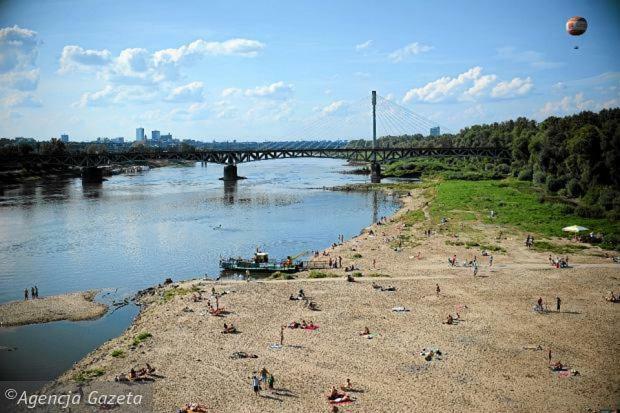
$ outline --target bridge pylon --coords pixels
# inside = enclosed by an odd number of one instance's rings
[[[381,183],[381,168],[380,164],[376,161],[376,150],[378,149],[376,137],[376,110],[377,96],[376,91],[371,91],[372,101],[372,106],[373,128],[373,145],[371,157],[371,183]]]

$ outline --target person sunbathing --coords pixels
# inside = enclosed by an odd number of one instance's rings
[[[237,330],[235,326],[231,323],[229,327],[225,322],[224,324],[224,328],[222,332],[224,334],[232,334],[237,333]]]
[[[311,301],[310,303],[309,301],[308,308],[313,311],[318,311],[318,306],[315,302]]]
[[[133,379],[132,380],[137,378],[137,374],[134,368],[131,368],[129,375],[129,379]]]
[[[454,320],[451,314],[450,314],[447,316],[447,320],[443,323],[446,324],[450,325],[454,324]]]
[[[368,327],[366,326],[363,331],[363,332],[360,333],[360,335],[370,335],[370,332]]]
[[[149,365],[149,363],[146,363],[146,369],[148,374],[151,374],[154,373],[156,370],[157,369]]]
[[[381,291],[396,291],[396,287],[392,286],[388,286],[390,287],[381,288]]]
[[[336,388],[337,387],[333,386],[330,393],[327,398],[331,401],[343,398],[347,396],[346,393],[339,393]]]
[[[552,367],[551,367],[553,371],[560,371],[564,369],[564,367],[560,361],[555,361],[557,362],[553,363]]]
[[[287,327],[293,329],[299,328],[300,326],[300,324],[298,322],[294,321],[290,323],[289,323]]]
[[[372,287],[375,289],[383,289],[383,287],[379,285],[374,282],[372,282]]]
[[[351,391],[353,387],[352,386],[351,382],[349,378],[346,379],[346,384],[340,386],[340,389],[344,391]]]

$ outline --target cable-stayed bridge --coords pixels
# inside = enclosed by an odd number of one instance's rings
[[[369,106],[368,98],[350,103],[341,101],[324,108],[315,116],[308,119],[302,127],[289,133],[290,140],[285,142],[256,143],[250,146],[241,142],[231,148],[208,148],[192,150],[134,150],[108,153],[64,152],[49,154],[34,154],[0,157],[0,163],[13,163],[25,168],[36,166],[73,166],[82,168],[84,181],[102,181],[101,166],[161,159],[172,160],[191,160],[225,165],[223,179],[229,181],[238,179],[237,167],[240,163],[273,159],[308,157],[335,158],[371,163],[371,181],[379,183],[381,176],[381,163],[403,158],[418,157],[477,157],[510,158],[510,152],[507,148],[487,147],[409,147],[387,148],[377,146],[377,136],[427,135],[431,132],[439,133],[441,126],[388,99],[378,96],[373,90]],[[368,140],[371,131],[372,141],[359,147],[351,145],[345,137],[352,139],[351,130],[361,129],[369,132],[360,132],[358,139]]]

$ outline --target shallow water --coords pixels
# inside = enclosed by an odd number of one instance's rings
[[[368,181],[368,177],[336,173],[347,168],[341,160],[319,159],[286,159],[239,165],[239,174],[249,178],[228,186],[218,179],[222,174],[222,165],[159,168],[134,176],[115,176],[98,186],[83,186],[79,178],[46,185],[37,184],[23,185],[0,193],[0,302],[23,299],[23,290],[36,284],[41,296],[94,288],[111,289],[116,299],[132,295],[138,290],[161,282],[168,277],[177,280],[219,274],[218,261],[220,256],[250,256],[257,246],[278,258],[327,247],[342,233],[349,239],[378,217],[391,214],[397,207],[397,201],[385,195],[374,193],[349,193],[326,191],[321,187]],[[59,322],[0,330],[0,346],[17,346],[17,352],[0,351],[0,379],[48,379],[54,377],[104,341],[121,333],[136,313],[136,307],[128,306],[99,320],[82,322]]]

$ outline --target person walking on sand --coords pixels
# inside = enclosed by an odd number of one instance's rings
[[[438,297],[441,291],[440,288],[438,284],[436,284],[436,294]]]
[[[254,393],[257,395],[259,394],[260,387],[259,386],[259,381],[258,377],[255,376],[257,375],[253,375],[252,378],[252,385]]]
[[[548,354],[548,360],[549,364],[551,364],[552,358],[552,352],[550,348],[549,347]]]
[[[27,287],[24,291],[24,300],[28,300],[29,295],[28,294],[28,290]]]
[[[283,346],[284,340],[284,326],[281,326],[280,337],[280,346]]]
[[[376,266],[376,259],[373,259],[373,264],[372,265],[374,269]]]
[[[489,257],[489,266],[490,268],[493,264],[493,257],[491,254]]]
[[[560,312],[561,305],[561,301],[562,301],[560,297],[558,295],[556,298],[556,308],[557,312]]]

